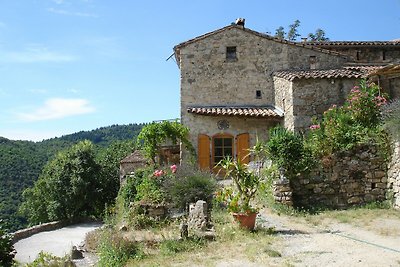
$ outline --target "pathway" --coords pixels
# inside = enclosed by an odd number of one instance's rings
[[[54,255],[62,257],[69,254],[73,245],[77,246],[83,242],[87,233],[101,226],[101,223],[83,223],[65,227],[57,230],[42,232],[21,240],[14,244],[14,248],[17,250],[16,260],[21,263],[27,263],[31,262],[36,258],[40,251],[48,252]]]

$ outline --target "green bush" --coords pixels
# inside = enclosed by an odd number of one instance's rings
[[[98,254],[99,256],[99,261],[98,266],[103,267],[124,267],[129,259],[141,258],[142,254],[138,245],[137,242],[133,242],[125,239],[117,233],[108,232],[104,232],[99,248]]]
[[[286,177],[293,178],[300,173],[304,173],[309,171],[313,167],[315,162],[313,161],[311,150],[304,144],[302,136],[296,133],[290,131],[280,126],[272,128],[269,133],[270,137],[266,144],[267,153],[272,162],[278,166],[278,168],[282,168],[285,172]]]
[[[46,252],[41,251],[36,258],[32,263],[28,263],[25,267],[60,267],[58,266],[71,267],[76,266],[67,256],[65,257],[58,257]]]
[[[316,157],[320,157],[331,154],[335,152],[346,151],[361,144],[372,143],[382,144],[380,129],[382,122],[381,108],[385,106],[386,102],[386,98],[380,95],[380,90],[378,86],[374,84],[367,84],[364,80],[360,82],[360,86],[355,86],[351,91],[344,105],[340,107],[333,106],[323,114],[322,120],[318,122],[314,120],[314,124],[310,126],[310,131],[308,137],[307,145],[313,152]]]
[[[4,229],[2,227],[3,222],[0,219],[0,266],[12,266],[14,262],[14,258],[16,253],[12,244],[12,240],[10,235],[8,235]]]
[[[174,207],[181,209],[185,209],[189,203],[197,202],[195,201],[199,200],[203,200],[207,202],[210,208],[212,201],[212,196],[216,189],[217,185],[215,178],[208,172],[203,172],[194,168],[189,166],[185,167],[181,166],[177,170],[175,174],[170,176],[169,179],[165,179],[163,184],[163,188],[166,193],[168,200],[172,203]]]

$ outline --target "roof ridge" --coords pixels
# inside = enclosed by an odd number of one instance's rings
[[[281,43],[304,48],[314,50],[319,52],[336,56],[340,56],[347,59],[347,55],[339,52],[312,46],[310,45],[306,45],[306,43],[302,43],[290,41],[272,36],[265,33],[257,32],[257,31],[234,24],[232,24],[222,28],[209,32],[188,40],[177,45],[175,45],[173,49],[176,57],[178,57],[179,49],[187,45],[198,41],[206,38],[215,34],[219,33],[228,29],[232,29],[234,28],[239,29],[269,40]]]

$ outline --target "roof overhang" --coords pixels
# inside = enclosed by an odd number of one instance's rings
[[[269,106],[191,106],[187,108],[187,112],[198,115],[211,116],[227,116],[240,117],[263,118],[279,120],[284,117],[283,111],[275,107]]]

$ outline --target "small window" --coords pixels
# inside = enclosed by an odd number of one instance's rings
[[[386,60],[386,52],[384,49],[382,52],[382,60]]]
[[[359,51],[356,51],[356,59],[357,61],[361,59],[360,58],[361,51],[357,50]]]
[[[256,99],[261,99],[262,97],[261,90],[256,90]]]
[[[226,50],[226,59],[229,60],[237,60],[236,50],[236,46],[230,46],[232,47],[227,47]]]
[[[316,56],[311,56],[309,57],[310,69],[316,69],[316,65],[317,61]]]

